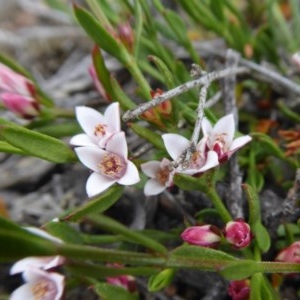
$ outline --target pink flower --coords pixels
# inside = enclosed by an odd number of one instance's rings
[[[151,161],[141,164],[141,169],[143,173],[150,177],[150,178],[146,183],[144,187],[144,193],[146,196],[150,196],[159,194],[165,190],[167,188],[173,185],[173,181],[172,180],[174,173],[171,169],[170,162],[168,159],[164,158],[161,162],[157,161]]]
[[[232,298],[232,300],[249,300],[250,296],[250,285],[249,280],[241,280],[239,281],[234,281],[230,282],[228,289],[228,293]]]
[[[113,135],[108,141],[106,145],[106,150],[96,147],[80,147],[74,148],[80,161],[86,166],[93,171],[88,180],[86,186],[87,194],[91,197],[105,190],[115,183],[118,183],[122,185],[132,185],[136,183],[140,180],[138,171],[136,167],[127,157],[127,145],[124,132],[120,132]]]
[[[221,240],[220,235],[217,228],[212,225],[205,225],[201,226],[195,226],[189,227],[183,231],[182,235],[181,233],[181,238],[186,242],[190,244],[205,247],[215,247],[219,242]]]
[[[106,109],[103,115],[94,109],[88,107],[82,106],[76,107],[76,116],[79,123],[85,133],[76,135],[70,140],[70,143],[75,146],[98,146],[105,149],[106,144],[111,137],[116,133],[120,132],[120,118],[119,103],[116,102],[109,105]]]
[[[4,93],[0,93],[0,97],[4,106],[9,110],[17,115],[26,119],[30,119],[39,115],[40,111],[39,105],[38,103],[34,98],[17,94],[7,93],[8,92]]]
[[[62,298],[64,287],[64,276],[57,273],[50,272],[46,272],[42,270],[34,268],[27,268],[23,273],[23,277],[26,283],[24,284],[13,292],[10,297],[10,300],[38,299],[41,300],[59,300]]]
[[[39,115],[39,104],[36,99],[36,88],[32,81],[22,75],[17,73],[0,62],[0,98],[2,101],[4,106],[14,113],[24,118],[29,119]]]
[[[298,242],[295,242],[288,247],[284,249],[276,256],[275,260],[278,261],[283,262],[300,263],[300,241],[296,241]]]
[[[183,173],[191,175],[204,172],[211,168],[216,167],[219,163],[217,154],[213,151],[204,152],[205,148],[205,143],[202,139],[196,146],[196,151],[192,155],[191,160],[186,168],[182,170],[175,170],[179,173]],[[190,145],[190,141],[184,137],[180,135],[176,134],[164,134],[162,136],[166,149],[173,160],[177,160],[180,156]]]
[[[232,244],[236,249],[241,249],[247,247],[251,242],[253,236],[252,235],[250,227],[247,223],[242,220],[238,220],[236,221],[231,221],[227,223],[224,230],[224,234],[226,239],[228,243]]]
[[[93,81],[95,87],[99,93],[103,98],[109,102],[111,102],[111,97],[108,95],[103,86],[97,75],[95,68],[92,64],[88,69],[90,75]]]
[[[204,117],[202,124],[202,129],[204,137],[203,137],[206,142],[206,147],[208,151],[211,150],[216,152],[218,156],[219,161],[223,162],[229,159],[233,153],[243,146],[247,143],[253,139],[248,135],[244,136],[234,139],[235,126],[234,122],[234,118],[232,114],[230,114],[220,118],[213,128],[208,120]]]
[[[61,265],[63,264],[65,259],[61,256],[50,256],[48,257],[27,257],[18,261],[12,266],[10,270],[10,274],[12,275],[23,272],[27,269],[30,268],[37,268],[41,269],[48,270]],[[30,227],[26,227],[25,229],[36,235],[43,237],[56,243],[61,243],[63,242],[59,239],[38,228]]]

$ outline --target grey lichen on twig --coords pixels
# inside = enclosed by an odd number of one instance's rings
[[[231,68],[212,72],[205,75],[198,79],[190,81],[179,86],[171,90],[170,90],[146,103],[141,104],[135,108],[131,110],[129,110],[123,115],[122,120],[125,122],[132,120],[136,118],[149,109],[158,105],[164,102],[186,92],[195,87],[204,85],[207,81],[211,82],[213,81],[229,75],[230,74],[238,74],[245,73],[249,70],[244,67],[240,67],[233,69]]]

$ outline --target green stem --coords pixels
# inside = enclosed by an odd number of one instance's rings
[[[218,194],[216,193],[215,189],[211,188],[209,188],[206,194],[212,202],[215,208],[216,208],[220,215],[223,221],[226,223],[232,220],[232,219],[228,211],[224,205]]]

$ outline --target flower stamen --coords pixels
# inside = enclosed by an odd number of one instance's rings
[[[122,158],[117,155],[112,153],[109,153],[104,155],[102,160],[99,164],[98,166],[102,174],[114,179],[118,179],[122,177],[125,171],[126,164]]]
[[[107,130],[107,125],[103,124],[99,123],[101,124],[97,124],[94,129],[94,135],[97,137],[102,137],[106,134]]]

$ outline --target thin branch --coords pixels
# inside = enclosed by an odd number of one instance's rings
[[[163,102],[173,98],[195,87],[203,85],[208,82],[212,82],[213,81],[227,76],[231,74],[237,74],[246,73],[249,69],[242,67],[234,69],[226,69],[209,73],[198,79],[190,81],[171,90],[155,98],[148,102],[142,104],[133,109],[126,112],[123,116],[123,121],[126,122],[136,118],[143,113],[151,108],[156,106]]]

